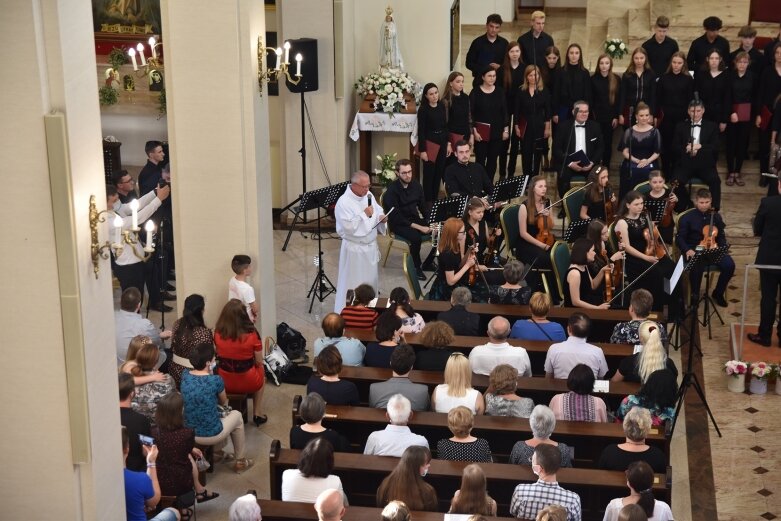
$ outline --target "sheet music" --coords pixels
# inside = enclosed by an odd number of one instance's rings
[[[602,392],[600,393],[605,393],[609,392],[609,383],[611,383],[607,380],[596,380],[594,384],[593,391],[593,392],[597,393]]]

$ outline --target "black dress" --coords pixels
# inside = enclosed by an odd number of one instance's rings
[[[450,271],[457,273],[461,268],[461,254],[448,251],[444,251],[439,253],[438,269],[436,278],[433,283],[427,298],[431,300],[449,301],[453,290],[456,287],[464,285],[466,274],[453,286],[448,285],[445,272]]]
[[[333,430],[328,428],[321,432],[317,433],[308,432],[303,430],[300,425],[294,425],[290,431],[290,449],[302,450],[310,440],[320,437],[324,438],[330,442],[336,452],[349,452],[349,442],[345,437]]]
[[[580,276],[580,282],[579,286],[580,294],[580,300],[597,306],[603,303],[603,297],[602,284],[596,289],[592,289],[591,284],[591,274],[588,268],[582,271],[576,267],[570,266],[567,272],[567,276],[573,270],[578,272]],[[573,305],[567,280],[565,279],[564,283],[565,289],[565,306],[572,307]]]
[[[755,76],[751,70],[747,70],[741,78],[736,71],[729,72],[729,88],[727,105],[730,115],[739,108],[749,107],[749,120],[728,123],[726,146],[726,156],[729,173],[740,173],[744,159],[748,154],[748,147],[749,137],[755,114],[750,110],[756,89]]]
[[[534,244],[528,242],[521,236],[516,243],[516,250],[515,254],[516,258],[525,264],[527,270],[536,270],[528,273],[526,279],[529,286],[533,292],[544,291],[544,285],[540,274],[537,270],[552,270],[552,264],[550,252],[543,249]],[[536,237],[539,232],[536,222],[530,223],[527,222],[527,231],[532,237]],[[554,301],[558,300],[557,292],[551,284],[552,297]],[[553,281],[552,276],[548,278],[549,286]]]
[[[542,158],[547,154],[547,141],[544,137],[545,124],[552,118],[550,88],[536,89],[533,97],[528,90],[519,91],[516,100],[514,121],[516,125],[522,126],[525,122],[526,128],[524,135],[520,138],[521,142],[522,166],[524,175],[533,176],[538,175]]]
[[[656,115],[663,120],[658,126],[661,133],[663,146],[662,163],[666,178],[671,180],[675,161],[675,154],[673,150],[674,137],[676,126],[681,122],[687,119],[687,109],[689,101],[693,99],[693,88],[694,82],[689,74],[682,72],[678,74],[668,73],[660,77],[656,87],[656,95],[658,109]]]
[[[651,129],[641,132],[628,127],[623,134],[618,149],[622,151],[629,148],[631,157],[642,159],[648,159],[655,153],[660,154],[662,150],[661,134],[657,129],[652,127]],[[658,159],[642,168],[638,167],[636,163],[626,159],[622,163],[620,173],[620,182],[619,193],[620,199],[638,184],[648,180],[649,173],[658,168]]]
[[[492,181],[496,172],[498,159],[503,145],[502,141],[504,129],[509,123],[509,117],[504,90],[500,86],[495,86],[493,91],[489,93],[484,92],[480,87],[475,87],[470,94],[470,100],[473,125],[479,122],[490,124],[490,139],[486,141],[475,141],[475,152],[476,162],[484,167],[489,177]]]
[[[448,135],[447,128],[447,112],[443,103],[438,103],[436,107],[432,107],[427,102],[423,102],[418,111],[418,152],[427,152],[427,141],[440,145],[436,157],[428,157],[428,161],[422,161],[424,197],[426,201],[435,201],[438,197],[439,187],[442,180],[446,163]]]
[[[605,202],[611,200],[612,191],[609,187],[605,187],[604,194],[600,194],[600,198],[595,201],[590,198],[588,193],[587,193],[582,206],[586,207],[588,215],[590,219],[599,219],[606,223],[607,221],[605,211]]]
[[[559,124],[567,120],[572,119],[573,104],[577,101],[584,101],[590,104],[592,96],[590,75],[587,70],[578,65],[573,65],[567,64],[562,68],[556,83],[554,97],[554,104],[556,113],[559,117]]]
[[[468,95],[462,92],[460,95],[451,95],[450,100],[443,100],[447,110],[447,129],[449,134],[456,134],[462,137],[465,141],[469,142],[471,133],[471,115],[470,100]],[[453,150],[454,154],[451,155],[452,160],[455,161],[455,150]]]
[[[727,123],[729,119],[728,105],[729,89],[729,74],[723,71],[714,77],[709,70],[704,71],[696,71],[694,79],[694,90],[698,92],[701,99],[704,105],[705,112],[703,118],[718,124]]]
[[[633,285],[633,289],[643,288],[649,291],[653,297],[653,310],[660,310],[670,302],[670,298],[664,291],[664,278],[671,275],[675,265],[670,258],[665,256],[656,263],[653,268],[643,275],[642,279]],[[632,247],[641,252],[645,251],[646,243],[644,232],[648,227],[646,215],[642,214],[636,219],[622,218],[627,222],[628,230],[628,238],[624,238]],[[646,260],[627,254],[625,260],[625,275],[627,284],[632,282],[646,271],[652,264]]]
[[[517,97],[520,92],[520,87],[523,82],[523,74],[525,67],[524,63],[520,63],[515,69],[510,68],[510,82],[508,87],[504,79],[505,71],[504,66],[497,69],[497,77],[496,84],[501,86],[505,90],[506,104],[508,116],[514,116],[514,109]],[[510,138],[503,142],[502,151],[499,158],[499,171],[500,177],[514,176],[517,162],[517,158],[519,151],[520,141],[514,130],[515,120],[509,122],[510,130]]]
[[[356,385],[352,382],[344,380],[333,382],[322,380],[318,375],[313,375],[307,383],[307,394],[311,392],[315,392],[321,395],[326,402],[333,405],[358,405],[360,400]],[[387,350],[392,353],[392,348]]]
[[[657,222],[657,227],[664,241],[669,244],[673,244],[674,222],[669,225],[671,226],[663,227],[661,226],[661,222]],[[669,188],[665,188],[663,195],[658,197],[653,197],[650,192],[644,196],[646,200],[657,201],[665,200],[669,198],[671,191]],[[679,202],[674,211],[679,211],[679,207],[685,208],[685,203]]]
[[[624,117],[624,128],[634,125],[635,121],[629,121],[628,118],[630,106],[633,110],[641,100],[648,105],[652,115],[656,113],[656,76],[652,70],[646,70],[639,76],[633,71],[622,75],[620,93],[620,104],[621,113]]]
[[[618,118],[620,111],[620,78],[615,73],[610,73],[616,80],[618,87],[614,95],[614,99],[612,103],[610,101],[610,77],[606,77],[598,72],[591,77],[592,91],[592,103],[591,110],[592,116],[600,125],[602,131],[603,141],[605,145],[602,160],[602,164],[609,167],[612,157],[614,128],[612,125],[613,120]]]

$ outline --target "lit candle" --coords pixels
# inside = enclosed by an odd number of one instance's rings
[[[134,71],[137,71],[138,69],[136,57],[136,53],[135,49],[131,48],[127,51],[132,61]]]
[[[156,60],[157,56],[155,46],[156,42],[154,37],[150,37],[148,41],[148,43],[152,52],[152,58]]]
[[[295,57],[296,63],[297,61],[296,72],[296,76],[301,76],[301,69],[302,55],[298,52]]]
[[[131,227],[132,231],[139,231],[138,222],[138,212],[139,204],[137,199],[133,199],[130,203],[132,223]]]
[[[289,41],[286,41],[284,44],[285,55],[284,56],[284,62],[285,64],[289,64],[289,56],[290,48],[291,46]]]
[[[281,63],[282,49],[280,48],[275,49],[276,59],[275,69],[279,69]]]
[[[121,244],[121,232],[123,223],[123,219],[118,215],[116,215],[113,221],[113,243],[117,245]]]
[[[137,50],[140,56],[142,66],[146,66],[146,61],[144,53],[144,48],[143,44],[139,43],[136,47]]]
[[[153,250],[152,242],[155,228],[155,224],[152,220],[148,220],[145,225],[145,229],[147,233],[147,240],[146,247],[143,249],[148,252],[154,251]]]

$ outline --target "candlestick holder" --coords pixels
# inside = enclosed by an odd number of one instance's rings
[[[101,243],[99,239],[99,224],[106,222],[106,216],[110,213],[109,209],[97,211],[96,197],[91,195],[89,201],[89,221],[91,241],[91,259],[96,280],[100,271],[100,259],[109,259],[111,252],[117,257],[123,254],[125,244],[130,245],[135,253],[135,247],[140,241],[139,236],[140,228],[136,226],[128,230],[120,230],[119,242],[106,241]],[[154,244],[152,239],[154,234],[154,224],[148,220],[146,228],[148,238],[146,245],[142,248],[144,253],[143,257],[136,254],[142,261],[146,262],[154,251]],[[116,225],[112,233],[116,233]]]
[[[301,69],[302,55],[298,52],[295,57],[296,67],[295,79],[291,76],[289,68],[290,63],[289,58],[290,43],[285,41],[284,48],[284,58],[282,48],[276,48],[266,47],[263,42],[262,37],[258,36],[257,50],[258,68],[258,78],[259,94],[262,98],[264,83],[273,82],[278,82],[281,77],[294,85],[298,85],[302,78]],[[264,61],[268,52],[276,56],[276,63],[274,68],[264,68]]]

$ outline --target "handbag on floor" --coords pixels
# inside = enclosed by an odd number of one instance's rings
[[[267,377],[273,381],[276,386],[280,386],[280,380],[291,368],[293,364],[283,350],[272,337],[266,337],[265,341],[264,356],[263,361]]]

